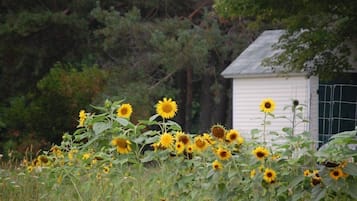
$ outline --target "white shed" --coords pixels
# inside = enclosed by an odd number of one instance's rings
[[[262,65],[262,61],[266,58],[272,56],[277,50],[272,49],[272,45],[278,42],[280,37],[284,34],[284,30],[269,30],[264,32],[226,68],[221,74],[224,78],[233,78],[233,91],[232,100],[233,104],[232,115],[233,128],[238,130],[245,137],[249,138],[251,130],[257,128],[262,130],[262,119],[264,115],[260,110],[259,105],[263,98],[272,98],[276,104],[276,108],[274,112],[276,116],[283,116],[291,117],[291,110],[283,110],[285,106],[292,105],[293,98],[297,100],[302,104],[307,106],[304,111],[305,118],[309,120],[309,123],[304,123],[297,126],[296,133],[304,131],[310,131],[314,138],[318,141],[318,96],[317,92],[319,84],[318,78],[314,77],[306,78],[306,74],[302,73],[293,73],[283,76],[272,71],[272,69]],[[282,133],[281,129],[285,127],[291,127],[291,123],[285,119],[271,119],[271,125],[267,126],[267,131],[274,131]],[[267,140],[271,139],[275,136],[267,136]]]

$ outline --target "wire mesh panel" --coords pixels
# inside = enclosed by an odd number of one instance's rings
[[[320,84],[319,89],[319,140],[321,145],[327,142],[331,136],[337,133],[350,130],[354,130],[357,125],[357,85],[345,84]]]

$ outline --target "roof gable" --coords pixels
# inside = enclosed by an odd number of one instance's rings
[[[279,38],[285,33],[285,30],[266,30],[238,56],[221,74],[224,78],[230,78],[251,75],[270,75],[274,73],[271,68],[262,65],[262,61],[267,58],[272,56],[280,51],[280,50],[273,49],[273,45],[279,42]]]

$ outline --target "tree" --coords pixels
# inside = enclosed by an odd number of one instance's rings
[[[267,23],[287,30],[287,33],[281,39],[281,44],[276,47],[284,50],[281,54],[275,55],[267,64],[275,66],[283,66],[286,72],[293,71],[303,71],[310,75],[318,75],[323,79],[329,79],[341,72],[351,68],[351,64],[348,60],[351,56],[350,46],[356,46],[357,20],[356,10],[357,6],[354,1],[342,0],[330,0],[326,1],[312,0],[282,1],[271,0],[267,1],[263,0],[215,0],[215,8],[223,17],[231,17],[235,19],[244,18],[247,23],[252,27]]]

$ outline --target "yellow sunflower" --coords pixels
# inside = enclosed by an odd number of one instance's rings
[[[223,167],[223,165],[217,160],[215,160],[212,164],[213,169],[217,171],[221,170]]]
[[[244,138],[242,136],[238,136],[237,141],[237,142],[238,145],[242,145],[244,142]]]
[[[256,159],[262,160],[267,157],[269,156],[269,152],[266,148],[262,147],[258,147],[254,149],[252,153],[258,158]]]
[[[186,147],[186,152],[190,154],[191,152],[192,154],[195,149],[194,144],[188,144]]]
[[[76,153],[78,153],[78,150],[76,149],[72,149],[68,152],[68,156],[69,160],[73,160]]]
[[[256,170],[254,169],[250,171],[250,178],[253,178],[256,174]]]
[[[172,143],[173,145],[174,140],[173,136],[169,133],[165,133],[161,135],[160,140],[160,144],[163,148],[167,148],[171,147]]]
[[[104,166],[103,168],[103,172],[106,174],[108,174],[110,170],[110,167],[108,166]]]
[[[263,178],[267,183],[271,183],[275,182],[276,176],[276,172],[272,169],[268,168],[266,169],[265,169]]]
[[[311,175],[312,174],[310,170],[306,169],[308,170],[305,170],[303,174],[305,175],[303,176],[307,176],[306,177]]]
[[[238,131],[233,129],[231,129],[231,131],[230,129],[226,135],[226,140],[230,143],[235,142],[238,138],[240,135]]]
[[[321,183],[321,179],[322,180],[319,174],[319,171],[317,170],[313,170],[312,174],[311,183],[312,186],[315,186]]]
[[[131,145],[130,141],[123,138],[117,137],[118,138],[114,138],[111,142],[111,144],[117,148],[117,152],[121,154],[126,154],[130,152],[131,150],[130,143]]]
[[[177,134],[175,135],[177,143],[178,142],[182,142],[185,146],[189,144],[191,140],[189,136],[190,135],[188,135],[183,132],[179,132],[181,131],[175,133]]]
[[[82,160],[86,160],[90,158],[91,154],[89,153],[84,153],[82,156]]]
[[[208,146],[208,142],[203,138],[205,137],[200,136],[196,136],[194,139],[194,143],[197,150],[200,151],[204,151]]]
[[[335,168],[331,170],[329,174],[332,179],[337,180],[342,177],[344,176],[344,174],[341,168]]]
[[[209,133],[204,133],[203,135],[203,139],[210,145],[216,144],[215,143],[215,142],[211,135],[207,134]]]
[[[219,139],[223,139],[222,140],[224,139],[226,134],[226,130],[222,125],[216,124],[217,125],[213,125],[211,128],[211,132],[213,136]]]
[[[321,183],[321,179],[322,181],[321,177],[317,177],[313,176],[311,179],[311,185],[314,186],[315,186]]]
[[[79,118],[79,123],[78,127],[83,127],[84,125],[84,124],[86,117],[85,110],[80,110],[79,115],[80,120]]]
[[[221,147],[219,147],[216,151],[216,155],[217,155],[219,159],[223,160],[227,160],[231,157],[231,153],[230,151],[225,149]]]
[[[176,153],[179,154],[183,153],[184,149],[185,151],[185,146],[183,142],[177,141],[175,145]]]
[[[261,103],[260,104],[260,110],[263,112],[268,113],[272,113],[275,109],[275,102],[270,98],[266,98],[268,99],[263,99]]]
[[[178,110],[178,108],[176,102],[171,99],[172,98],[166,99],[168,98],[163,98],[163,100],[158,102],[156,106],[156,110],[157,114],[158,114],[163,118],[168,119],[173,118]]]
[[[30,174],[33,170],[33,167],[34,166],[30,165],[27,167],[27,170]]]
[[[132,107],[131,105],[126,103],[127,104],[122,104],[117,110],[117,116],[120,117],[127,118],[129,119],[133,111]]]
[[[43,155],[41,155],[37,157],[37,161],[38,160],[40,165],[44,166],[49,164],[49,160],[47,156]]]

